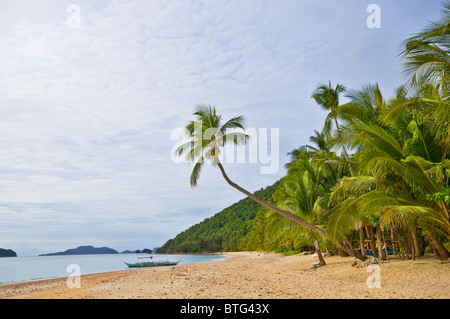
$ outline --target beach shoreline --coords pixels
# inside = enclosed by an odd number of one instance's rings
[[[414,261],[408,261],[397,258],[391,258],[390,262],[381,264],[371,268],[352,266],[353,258],[349,257],[332,256],[325,259],[327,266],[314,269],[309,268],[318,259],[310,255],[284,257],[280,254],[260,252],[225,253],[229,258],[217,262],[117,271],[85,275],[81,275],[79,288],[68,288],[68,277],[0,285],[0,299],[13,299],[320,299],[414,299],[450,299],[450,292],[447,288],[450,284],[450,263],[441,263],[432,256],[422,257]],[[374,283],[377,275],[379,280],[379,289]]]

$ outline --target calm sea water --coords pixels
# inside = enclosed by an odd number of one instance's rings
[[[74,274],[74,269],[79,269],[81,275],[122,270],[134,271],[130,269],[123,262],[133,263],[138,261],[136,254],[99,254],[97,255],[77,255],[55,256],[14,257],[0,258],[0,284],[65,277],[70,276]],[[154,261],[180,261],[179,265],[219,261],[224,259],[225,255],[161,255],[152,255]],[[76,268],[70,266],[77,265]]]

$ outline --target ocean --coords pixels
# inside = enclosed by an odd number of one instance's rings
[[[72,255],[50,256],[16,257],[8,257],[0,258],[0,284],[39,280],[89,274],[106,272],[124,270],[134,271],[127,267],[124,262],[133,263],[138,261],[138,256],[145,256],[136,254],[96,254],[94,255]],[[180,261],[178,265],[200,263],[224,260],[226,255],[215,254],[197,255],[157,255],[144,255],[153,257],[152,261]]]

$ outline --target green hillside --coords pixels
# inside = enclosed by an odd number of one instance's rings
[[[265,241],[261,238],[265,235],[257,232],[253,226],[253,222],[256,217],[264,219],[265,210],[257,203],[249,198],[245,198],[234,204],[226,208],[212,217],[206,219],[202,222],[191,227],[165,243],[158,251],[160,253],[188,253],[207,252],[236,251],[261,249],[260,245]],[[265,200],[270,200],[279,182],[255,192],[256,195]]]

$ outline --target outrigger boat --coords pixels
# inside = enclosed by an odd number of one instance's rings
[[[169,261],[145,261],[147,262],[142,262],[130,263],[124,262],[128,267],[132,268],[151,267],[169,266],[173,266],[178,264],[180,261],[173,262]],[[148,258],[152,259],[154,257],[138,257],[138,259]]]

